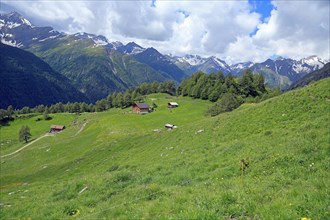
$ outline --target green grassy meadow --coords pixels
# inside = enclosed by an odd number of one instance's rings
[[[18,142],[18,131],[23,124],[30,127],[33,140],[47,132],[51,124],[63,124],[68,127],[62,132],[53,136],[47,136],[14,155],[1,157],[0,219],[258,219],[300,219],[304,217],[315,219],[330,219],[330,213],[330,90],[330,78],[301,89],[295,90],[257,104],[245,104],[232,112],[213,117],[207,117],[203,114],[212,103],[186,97],[170,97],[164,94],[149,95],[147,101],[150,105],[153,98],[158,107],[155,112],[145,115],[132,114],[129,109],[112,109],[105,112],[76,115],[72,114],[54,114],[51,121],[35,121],[40,115],[17,119],[8,126],[0,127],[1,156],[11,153],[26,144]],[[168,110],[166,104],[170,101],[179,102],[179,108]],[[164,130],[165,123],[175,124],[179,128],[171,130]],[[249,166],[242,170],[242,159],[249,162]]]

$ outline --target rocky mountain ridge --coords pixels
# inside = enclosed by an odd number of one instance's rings
[[[76,88],[87,96],[89,100],[93,102],[115,91],[122,91],[145,82],[173,80],[178,83],[198,71],[208,73],[221,71],[226,75],[231,73],[240,77],[246,68],[250,68],[253,73],[264,75],[265,81],[270,87],[279,87],[285,90],[293,83],[307,74],[324,66],[327,62],[314,55],[300,60],[279,57],[259,63],[247,62],[229,65],[224,61],[214,56],[208,57],[203,57],[199,55],[189,55],[181,56],[165,55],[153,48],[145,48],[133,42],[126,44],[116,41],[112,42],[104,36],[82,32],[71,35],[59,32],[50,27],[37,27],[17,12],[0,15],[0,39],[2,43],[28,50],[44,60],[56,71],[68,78]]]

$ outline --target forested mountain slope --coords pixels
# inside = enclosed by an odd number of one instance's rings
[[[0,43],[0,94],[1,92],[0,105],[1,108],[7,108],[10,104],[15,108],[21,108],[25,106],[33,107],[40,104],[48,105],[60,102],[68,102],[72,100],[82,101],[87,99],[86,97],[72,86],[67,78],[56,72],[46,63],[31,53],[23,50]]]

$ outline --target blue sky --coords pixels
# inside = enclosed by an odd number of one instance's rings
[[[260,19],[263,23],[267,22],[271,15],[271,11],[276,8],[273,5],[270,0],[249,0],[249,4],[251,5],[251,11],[255,12],[261,15]],[[250,37],[251,36],[255,35],[258,30],[258,28],[256,27],[253,32],[250,33]]]
[[[249,4],[252,6],[253,10],[254,11],[260,14],[261,14],[261,19],[263,22],[267,21],[265,20],[270,17],[271,13],[271,11],[275,8],[273,4],[272,4],[270,0],[258,0],[260,1],[253,0],[249,0]]]
[[[230,63],[249,61],[259,62],[273,56],[280,56],[298,59],[312,55],[317,55],[329,61],[329,39],[330,1],[324,0],[315,0],[311,1],[301,0],[277,0],[273,1],[267,0],[258,1],[254,0],[181,0],[148,0],[138,1],[134,0],[90,1],[79,0],[69,1],[56,1],[34,0],[25,1],[7,0],[1,0],[1,10],[6,11],[16,10],[37,26],[51,26],[57,30],[71,34],[79,32],[84,32],[103,35],[111,41],[119,41],[126,43],[133,41],[144,47],[153,47],[163,53],[169,53],[177,55],[194,54],[205,56],[216,56]]]

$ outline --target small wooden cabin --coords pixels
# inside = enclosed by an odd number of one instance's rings
[[[178,103],[174,102],[169,102],[168,104],[168,108],[174,108],[178,107]]]
[[[63,125],[52,125],[50,129],[49,133],[57,133],[65,129],[65,126]]]
[[[145,114],[150,112],[151,110],[150,106],[148,104],[144,103],[137,103],[132,106],[132,111],[139,114]]]

